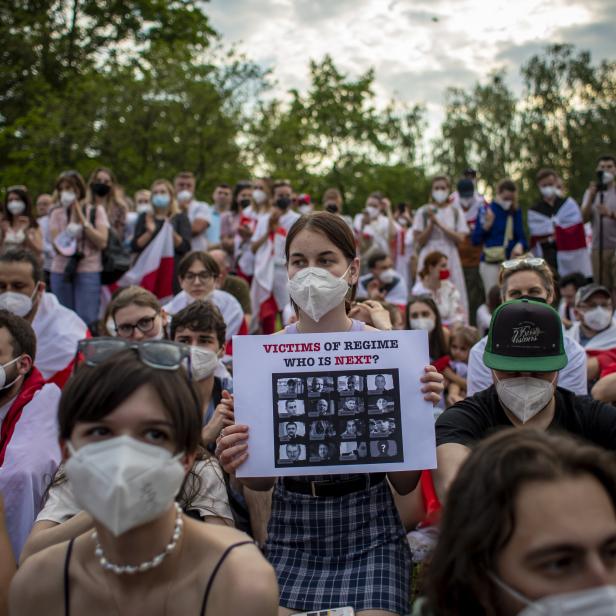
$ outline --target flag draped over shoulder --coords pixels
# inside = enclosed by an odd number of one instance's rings
[[[569,196],[556,211],[554,215],[550,216],[545,208],[539,209],[535,207],[528,211],[528,225],[531,237],[531,245],[535,254],[542,256],[540,241],[544,238],[553,236],[556,246],[558,271],[561,277],[577,271],[587,277],[592,275],[592,270],[580,206]]]

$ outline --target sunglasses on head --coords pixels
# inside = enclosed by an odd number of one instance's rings
[[[165,370],[177,370],[186,358],[190,363],[190,350],[188,346],[169,341],[161,340],[146,341],[140,342],[110,337],[99,337],[81,340],[78,344],[77,359],[82,358],[80,362],[76,361],[75,365],[82,363],[92,367],[102,363],[115,354],[128,349],[134,349],[137,353],[141,362],[153,368]]]
[[[525,258],[511,259],[502,262],[501,267],[506,270],[514,270],[523,267],[528,266],[532,268],[541,268],[547,266],[546,262],[543,258],[537,257],[529,257]]]

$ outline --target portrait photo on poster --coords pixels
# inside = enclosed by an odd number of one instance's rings
[[[342,466],[355,463],[376,464],[398,463],[404,459],[400,399],[399,372],[397,368],[378,370],[356,370],[351,373],[294,373],[292,378],[283,374],[272,374],[272,383],[275,463],[276,467],[329,466]]]

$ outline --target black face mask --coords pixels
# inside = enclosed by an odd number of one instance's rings
[[[276,207],[282,210],[286,210],[290,205],[291,204],[291,200],[287,197],[281,197],[277,199],[275,203]]]
[[[332,202],[325,205],[325,210],[333,214],[337,214],[339,212],[339,208],[337,204]]]
[[[243,199],[242,198],[239,202],[240,207],[243,209],[251,205],[251,199],[247,198]]]
[[[92,192],[97,196],[104,197],[110,193],[111,187],[104,183],[99,182],[95,182],[91,184]]]

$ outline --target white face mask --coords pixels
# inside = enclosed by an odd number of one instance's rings
[[[63,206],[66,207],[70,206],[71,204],[75,202],[76,198],[76,194],[72,191],[62,191],[60,195],[60,201]]]
[[[22,318],[27,316],[32,311],[33,305],[33,301],[38,289],[38,282],[31,296],[28,296],[24,294],[10,291],[0,294],[0,309],[5,310]]]
[[[317,322],[326,314],[343,302],[349,288],[349,284],[345,278],[349,270],[350,266],[341,277],[336,277],[325,269],[317,267],[307,267],[297,272],[288,282],[288,288],[291,299],[313,320]]]
[[[375,219],[379,216],[379,212],[380,213],[378,208],[373,206],[368,206],[364,209],[368,214],[368,215],[371,220]]]
[[[6,389],[10,387],[19,379],[23,376],[19,374],[15,379],[7,384],[6,381],[6,367],[7,367],[15,363],[19,360],[21,356],[16,358],[3,365],[0,365],[0,390]]]
[[[601,306],[597,306],[583,313],[583,320],[585,325],[586,325],[591,329],[598,332],[608,328],[611,322],[613,314],[610,310]]]
[[[190,201],[191,200],[193,195],[192,194],[189,190],[182,190],[177,194],[177,198],[179,202],[185,203]]]
[[[394,280],[396,277],[396,271],[392,268],[390,268],[380,273],[378,277],[383,284],[391,284]]]
[[[498,202],[500,206],[501,206],[503,210],[508,211],[511,207],[513,202],[512,201],[504,200]]]
[[[508,585],[494,574],[489,573],[490,578],[503,590],[512,597],[527,606],[521,611],[516,616],[614,616],[616,612],[616,586],[601,586],[576,592],[562,593],[544,597],[533,601]]]
[[[20,200],[13,200],[8,202],[7,207],[10,213],[15,216],[22,215],[26,208],[26,204]]]
[[[154,211],[153,210],[152,206],[148,203],[140,203],[142,204],[138,204],[136,210],[138,214],[146,213],[150,213]]]
[[[437,189],[439,190],[433,190],[432,193],[432,197],[435,202],[440,204],[445,202],[448,198],[449,194],[447,190]]]
[[[610,173],[612,172],[604,171],[603,174],[603,180],[605,184],[607,184],[611,183],[614,179],[614,174]]]
[[[98,442],[87,444],[76,451],[70,442],[68,446],[71,456],[65,465],[66,474],[78,504],[116,536],[155,519],[170,508],[184,481],[185,471],[180,461],[182,454],[174,456],[166,449],[139,441],[128,436],[121,436]]]
[[[472,197],[464,198],[461,197],[459,200],[460,204],[464,209],[468,209],[472,203],[473,199]]]
[[[252,197],[255,203],[259,205],[263,204],[267,199],[267,195],[263,190],[259,189],[255,189],[253,192]]]
[[[218,364],[218,355],[210,349],[195,346],[191,346],[190,350],[191,356],[191,373],[193,380],[198,381],[205,379],[213,375]]]
[[[419,317],[421,318],[410,319],[409,323],[412,330],[425,330],[429,333],[433,331],[435,327],[435,322],[432,318],[426,317]]]
[[[554,393],[553,386],[554,381],[548,381],[531,377],[518,377],[501,380],[496,379],[496,390],[501,403],[517,417],[524,424],[546,407],[552,398]]]
[[[557,195],[555,186],[542,186],[544,187],[540,187],[540,191],[543,197],[548,199],[553,197]]]

